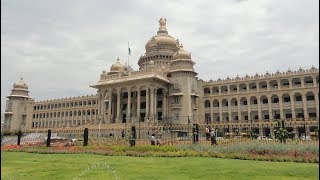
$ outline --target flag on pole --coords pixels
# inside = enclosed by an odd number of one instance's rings
[[[128,47],[128,51],[129,55],[131,55],[131,51],[130,47]]]

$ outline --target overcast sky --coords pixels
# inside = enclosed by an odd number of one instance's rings
[[[93,0],[87,1],[71,0],[67,1],[31,0],[26,1],[10,0],[1,0],[1,112],[4,112],[6,96],[10,94],[13,83],[19,80],[21,74],[30,88],[30,95],[37,100],[41,100],[83,95],[97,93],[89,85],[97,81],[102,70],[108,70],[118,56],[124,64],[127,60],[127,48],[129,40],[131,48],[130,64],[136,71],[138,67],[137,63],[139,56],[145,53],[144,44],[158,31],[158,21],[160,17],[167,17],[167,29],[170,35],[178,39],[191,54],[199,78],[206,80],[239,76],[259,74],[271,73],[276,71],[296,70],[301,68],[319,67],[319,0],[254,0],[184,1],[152,1],[142,0],[112,1]]]

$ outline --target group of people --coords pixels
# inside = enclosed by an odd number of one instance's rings
[[[217,145],[216,138],[216,132],[214,128],[211,129],[211,131],[209,127],[206,127],[206,140],[211,140],[211,145]]]
[[[151,146],[152,145],[161,145],[161,144],[160,140],[155,138],[155,134],[152,134],[150,137]]]

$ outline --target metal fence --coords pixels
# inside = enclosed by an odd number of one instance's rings
[[[159,145],[172,145],[191,144],[195,143],[202,144],[211,144],[210,134],[211,127],[206,124],[185,124],[181,125],[165,125],[144,127],[136,126],[134,132],[132,126],[129,126],[118,128],[88,129],[88,144],[91,145],[101,146],[112,145],[130,145],[130,142],[134,141],[134,145],[150,145],[151,143],[150,139],[153,135]],[[55,145],[56,143],[60,143],[68,144],[66,143],[77,141],[79,146],[84,139],[84,129],[80,130],[56,130],[51,130],[50,145]],[[218,145],[226,145],[236,143],[253,141],[254,137],[248,133],[239,132],[231,133],[226,132],[222,129],[215,129],[215,136]],[[20,139],[20,145],[45,145],[48,138],[48,131],[43,131],[37,130],[35,131],[30,131],[22,132]],[[18,144],[18,133],[14,134],[5,134],[2,136],[1,145]],[[295,140],[295,144],[297,141],[313,143],[318,143],[318,133],[315,137],[308,139],[301,139]],[[278,142],[277,140],[263,137],[265,138],[260,138],[261,141],[274,142]],[[286,142],[290,143],[292,140],[290,139]]]

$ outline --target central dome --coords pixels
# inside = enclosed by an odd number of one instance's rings
[[[161,18],[159,21],[159,29],[157,33],[158,34],[152,37],[152,38],[148,40],[145,46],[146,52],[149,52],[153,50],[163,50],[168,49],[168,50],[173,48],[174,49],[179,48],[179,44],[176,39],[169,35],[166,29],[166,19]]]

